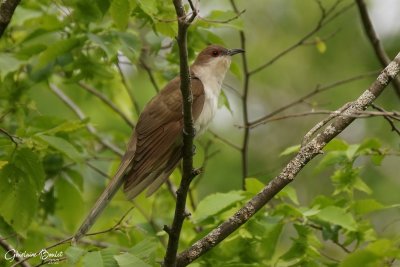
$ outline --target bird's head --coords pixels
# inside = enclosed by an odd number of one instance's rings
[[[239,53],[243,53],[245,51],[242,49],[228,49],[218,45],[210,45],[199,53],[195,61],[192,66],[193,68],[202,67],[206,67],[216,74],[218,73],[225,74],[229,67],[231,62],[231,56]]]

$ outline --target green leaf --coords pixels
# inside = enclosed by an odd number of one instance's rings
[[[219,104],[218,106],[220,107],[225,106],[232,115],[233,113],[233,112],[230,106],[229,100],[226,95],[224,91],[222,89],[219,99]]]
[[[128,0],[113,0],[111,4],[110,9],[111,16],[115,24],[120,30],[124,30],[127,27],[131,10],[130,8],[130,4]]]
[[[89,252],[84,256],[83,261],[83,266],[86,267],[103,267],[103,260],[100,251],[92,251],[94,252]]]
[[[316,37],[315,40],[315,44],[318,51],[318,52],[322,54],[326,52],[327,48],[326,43],[318,37]]]
[[[34,189],[38,194],[41,191],[44,185],[45,173],[43,168],[42,163],[37,155],[28,148],[19,149],[15,155],[14,162],[16,166],[20,169],[27,175],[31,177],[31,179],[36,185]]]
[[[0,170],[6,165],[8,164],[8,161],[0,160]]]
[[[378,154],[376,155],[372,155],[371,158],[372,163],[377,166],[381,166],[381,164],[383,160],[385,157],[385,155],[383,154]]]
[[[9,73],[17,70],[23,63],[23,62],[17,59],[11,54],[5,53],[1,53],[0,56],[0,80],[4,79],[5,76]]]
[[[299,203],[296,191],[293,187],[289,186],[287,186],[283,188],[278,194],[279,197],[286,197],[290,199],[294,204],[299,205]]]
[[[373,191],[372,190],[362,179],[362,178],[358,176],[355,180],[353,185],[355,189],[359,189],[358,190],[366,193],[367,194],[372,194]]]
[[[172,38],[176,37],[177,35],[177,28],[175,23],[157,22],[154,24],[156,32],[160,33],[165,36]]]
[[[85,125],[85,123],[79,120],[74,120],[70,121],[67,121],[55,127],[44,132],[43,133],[47,135],[53,135],[57,133],[63,132],[70,133],[68,132],[73,132],[84,127]]]
[[[54,186],[57,198],[56,207],[56,213],[61,219],[67,230],[75,230],[76,224],[81,218],[84,213],[84,202],[81,193],[78,188],[70,179],[63,177],[59,177],[56,181]]]
[[[319,172],[325,169],[330,166],[332,166],[338,164],[343,164],[348,162],[348,159],[345,152],[343,151],[333,151],[325,155],[319,163],[315,170],[317,171],[315,172]]]
[[[67,39],[61,40],[52,44],[44,51],[39,55],[39,59],[38,63],[37,68],[42,68],[48,64],[56,60],[56,58],[66,53],[69,53],[72,49],[78,45],[80,41],[79,40],[75,38],[70,38],[72,39]]]
[[[234,205],[239,201],[243,200],[245,197],[241,191],[233,191],[226,193],[218,193],[210,195],[204,198],[199,204],[197,208],[192,217],[195,222],[200,222],[212,216],[225,210]]]
[[[370,138],[372,139],[367,139],[362,142],[359,147],[358,152],[362,153],[363,152],[373,150],[378,150],[382,146],[380,141],[379,140],[375,138]]]
[[[121,44],[121,50],[125,56],[129,58],[131,60],[130,61],[134,62],[139,58],[142,45],[141,41],[137,33],[135,32],[130,31],[128,32],[116,32]]]
[[[238,64],[236,62],[232,62],[230,68],[231,72],[235,75],[238,80],[242,80],[243,76],[242,71]]]
[[[339,225],[346,229],[351,231],[355,231],[357,225],[354,219],[351,214],[350,214],[343,209],[335,206],[328,206],[328,207],[321,209],[319,213],[315,216],[318,218],[329,223]]]
[[[41,135],[37,135],[37,137],[44,141],[52,147],[61,152],[65,155],[71,159],[76,162],[82,162],[83,160],[83,155],[80,154],[73,145],[64,139],[59,137],[53,136]]]
[[[133,267],[131,266],[140,267],[150,267],[152,266],[148,264],[137,257],[129,253],[125,253],[123,254],[114,256],[120,267]]]
[[[382,265],[377,265],[377,261],[379,258],[377,255],[372,252],[365,250],[360,250],[352,253],[347,256],[339,265],[339,267],[351,267],[360,266],[367,267],[384,266]]]
[[[358,144],[351,144],[353,145],[349,145],[348,150],[347,148],[346,154],[348,158],[348,159],[353,160],[355,157],[357,152],[358,152],[360,145]]]
[[[281,152],[279,156],[283,156],[288,155],[299,152],[299,151],[301,147],[301,145],[293,145],[295,146],[291,146],[287,148],[282,152]]]
[[[345,141],[341,139],[336,138],[331,141],[325,146],[324,151],[342,151],[347,150],[348,146],[349,146]]]
[[[76,264],[85,253],[86,251],[83,249],[79,247],[75,246],[71,246],[65,251],[65,255],[67,258],[68,262],[72,264]]]
[[[111,247],[101,250],[101,254],[103,262],[104,267],[118,267],[118,264],[114,257],[117,253],[118,255],[118,249],[113,247]]]
[[[231,27],[237,30],[243,30],[243,21],[241,17],[234,19],[233,18],[237,17],[237,14],[233,11],[229,10],[227,11],[217,10],[213,10],[205,20],[198,24],[208,27],[222,26],[223,27]],[[226,21],[231,20],[228,22]]]
[[[158,247],[158,243],[155,238],[147,238],[137,244],[129,250],[130,253],[143,260],[150,259],[154,259],[155,255],[154,255]]]
[[[265,186],[261,181],[256,178],[246,178],[245,181],[245,185],[246,191],[250,193],[255,194],[259,193],[264,187]]]
[[[374,199],[363,199],[361,200],[357,200],[353,205],[353,207],[356,213],[362,215],[370,213],[385,208],[385,206],[376,200]]]
[[[139,6],[149,17],[153,18],[154,14],[158,13],[157,2],[156,0],[137,0],[137,2]]]
[[[18,233],[24,236],[35,215],[37,210],[39,193],[37,190],[37,185],[32,180],[30,176],[13,164],[7,164],[0,172],[0,193],[1,197],[0,206],[0,214],[9,225]]]

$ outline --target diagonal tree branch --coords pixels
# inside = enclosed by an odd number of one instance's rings
[[[246,222],[288,184],[292,181],[308,162],[321,153],[322,149],[334,138],[348,127],[355,119],[352,115],[356,114],[366,109],[384,90],[388,84],[400,71],[400,52],[396,57],[382,72],[371,86],[357,99],[353,102],[351,102],[345,112],[344,116],[338,116],[335,119],[310,141],[304,145],[296,155],[284,168],[279,175],[269,182],[264,188],[233,215],[201,239],[196,242],[190,247],[178,255],[177,266],[186,266],[218,244]]]
[[[63,91],[54,84],[49,84],[50,88],[56,95],[62,101],[77,115],[79,119],[83,121],[86,117],[86,116],[76,103],[71,100]],[[123,151],[115,145],[102,138],[92,124],[88,123],[86,125],[87,130],[104,146],[108,148],[112,151],[119,156],[123,156]]]
[[[15,254],[14,261],[19,262],[21,261],[20,266],[23,267],[31,267],[31,265],[27,262],[22,261],[22,258],[17,254],[19,253],[13,253],[11,252],[16,251],[14,247],[10,244],[9,244],[6,239],[8,238],[2,238],[4,237],[0,236],[0,247],[4,248],[5,254],[3,254],[3,257],[6,257],[7,252],[10,252],[11,254]]]
[[[164,228],[169,236],[168,243],[163,265],[167,267],[172,267],[176,266],[176,260],[180,236],[184,220],[187,216],[185,210],[187,197],[192,179],[197,175],[193,170],[193,140],[195,133],[192,112],[192,106],[193,98],[191,90],[191,84],[189,67],[188,63],[187,40],[187,32],[190,25],[194,20],[197,15],[197,11],[194,6],[191,0],[188,1],[192,11],[191,15],[188,19],[182,0],[173,0],[173,2],[178,21],[178,33],[177,40],[179,49],[180,69],[180,88],[182,95],[183,115],[184,119],[183,142],[183,150],[182,177],[180,185],[176,193],[177,198],[173,222],[170,228],[165,226]]]
[[[364,30],[367,36],[382,67],[384,67],[390,63],[390,59],[385,50],[380,40],[377,35],[370,18],[368,14],[368,11],[364,0],[356,0],[356,4],[357,4],[361,19]],[[396,95],[400,98],[400,79],[395,77],[392,81]]]
[[[20,2],[20,0],[4,0],[6,1],[1,1],[0,10],[0,39],[10,22],[16,8]]]
[[[98,98],[104,103],[108,106],[124,120],[129,126],[133,128],[135,125],[124,113],[121,109],[120,109],[109,99],[103,94],[91,86],[83,82],[78,82],[78,85],[82,88]]]

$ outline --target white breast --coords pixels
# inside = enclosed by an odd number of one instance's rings
[[[196,137],[203,133],[207,128],[209,124],[215,116],[218,106],[218,100],[221,90],[222,83],[230,64],[230,57],[222,57],[211,61],[206,65],[201,66],[197,66],[194,68],[192,70],[196,76],[200,79],[203,84],[205,93],[205,97],[204,104],[202,111],[197,119],[194,124],[196,131]]]

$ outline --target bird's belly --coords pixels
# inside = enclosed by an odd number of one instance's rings
[[[218,104],[218,96],[211,94],[213,93],[209,94],[208,95],[206,91],[205,99],[202,111],[197,119],[194,123],[194,124],[196,131],[196,136],[200,135],[206,131],[210,122],[211,122],[215,115],[217,110]]]

